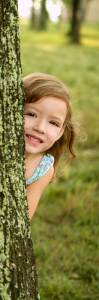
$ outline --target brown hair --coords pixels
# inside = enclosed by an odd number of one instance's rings
[[[57,98],[62,99],[66,102],[67,106],[67,112],[66,119],[64,125],[64,132],[61,138],[57,141],[55,143],[47,152],[52,153],[50,154],[54,155],[55,161],[55,167],[56,167],[59,160],[60,156],[67,151],[70,155],[71,158],[75,157],[75,155],[73,149],[74,140],[75,136],[75,132],[74,127],[72,121],[72,114],[71,109],[70,98],[69,93],[65,85],[59,80],[55,77],[51,75],[42,73],[34,73],[24,77],[23,81],[25,96],[25,102],[28,103],[37,101],[42,98],[48,96],[52,96]]]

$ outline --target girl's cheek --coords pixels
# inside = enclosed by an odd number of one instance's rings
[[[32,121],[27,117],[26,116],[25,122],[25,126],[26,128],[29,127],[33,126],[33,121]]]
[[[56,130],[55,129],[53,133],[52,131],[51,137],[53,140],[56,139],[59,133],[60,132]]]

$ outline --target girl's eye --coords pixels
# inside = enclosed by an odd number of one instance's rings
[[[26,115],[34,117],[37,117],[37,114],[32,112],[28,113],[24,114]]]
[[[59,125],[58,123],[54,121],[50,121],[51,124],[57,127],[60,127],[60,123]]]

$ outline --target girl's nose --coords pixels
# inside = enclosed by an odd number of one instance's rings
[[[33,130],[34,129],[40,132],[41,133],[45,133],[46,129],[46,124],[45,120],[41,119],[43,120],[39,119],[41,120],[37,120],[35,124],[35,126],[33,126]]]

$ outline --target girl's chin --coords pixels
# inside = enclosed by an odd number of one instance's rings
[[[30,154],[38,154],[44,152],[42,148],[41,150],[39,147],[36,147],[32,145],[32,146],[28,144],[25,144],[25,153],[29,155]]]
[[[32,146],[33,147],[26,145],[25,148],[26,153],[28,153],[32,154],[39,151],[38,150],[38,149]]]

